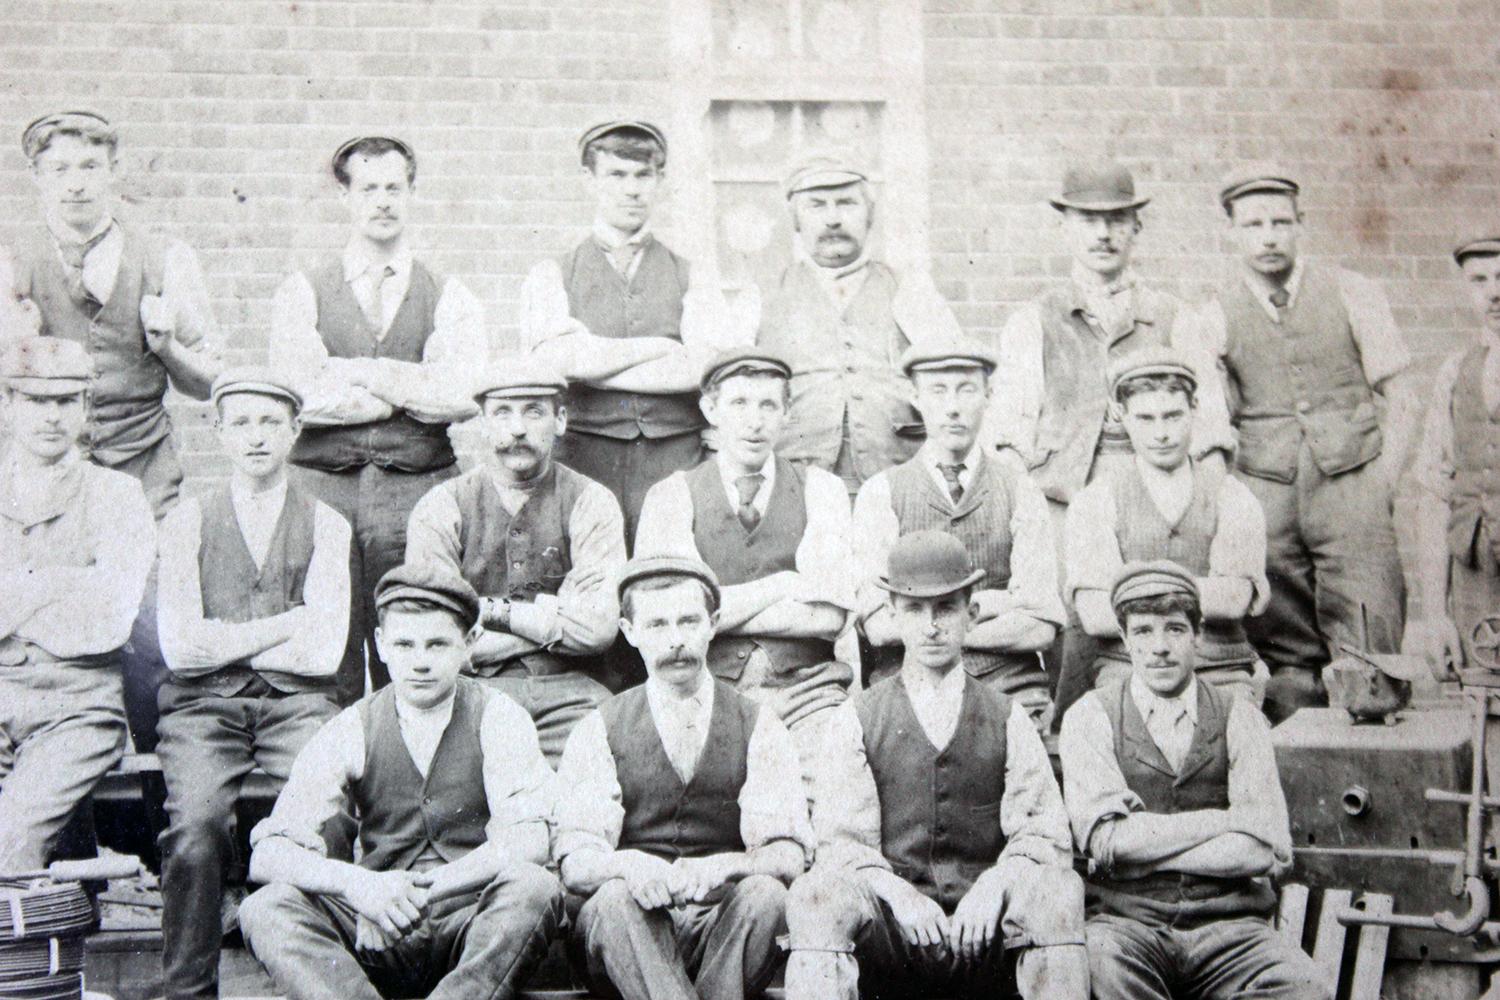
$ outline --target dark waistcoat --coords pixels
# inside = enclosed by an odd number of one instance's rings
[[[1450,410],[1453,427],[1453,451],[1455,478],[1450,504],[1448,535],[1450,551],[1459,562],[1472,569],[1484,568],[1492,573],[1500,571],[1487,540],[1500,540],[1500,416],[1488,409],[1483,393],[1483,374],[1488,348],[1481,345],[1470,350],[1465,357],[1454,387]]]

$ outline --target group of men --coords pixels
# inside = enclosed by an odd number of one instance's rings
[[[872,253],[872,178],[848,157],[814,156],[793,166],[785,185],[797,249],[746,340],[717,288],[649,229],[667,163],[667,137],[647,121],[609,121],[582,134],[578,155],[599,206],[592,231],[567,255],[534,267],[522,288],[522,354],[490,359],[480,308],[467,289],[415,260],[404,232],[418,171],[411,147],[389,136],[350,139],[330,162],[352,229],[343,251],[286,279],[274,298],[268,365],[227,368],[194,252],[115,217],[116,131],[89,111],[38,118],[23,135],[45,218],[31,240],[0,257],[6,443],[0,465],[0,526],[13,554],[0,588],[0,873],[37,869],[128,740],[159,755],[167,793],[161,847],[167,996],[215,996],[224,884],[235,854],[234,802],[252,770],[284,786],[272,815],[251,833],[253,894],[238,915],[248,943],[288,996],[513,994],[564,925],[592,984],[622,997],[754,995],[775,973],[778,935],[788,934],[787,993],[800,999],[943,986],[981,994],[1011,981],[1025,995],[1164,996],[1327,996],[1306,960],[1270,933],[1271,882],[1291,856],[1268,724],[1325,698],[1318,672],[1346,644],[1461,658],[1500,594],[1500,352],[1500,237],[1467,242],[1454,255],[1484,321],[1477,345],[1443,369],[1426,421],[1417,558],[1406,570],[1421,611],[1407,626],[1390,508],[1392,484],[1416,425],[1407,354],[1379,287],[1354,273],[1302,260],[1297,181],[1266,164],[1226,179],[1219,198],[1243,262],[1214,301],[1192,306],[1137,281],[1130,260],[1146,202],[1119,165],[1072,168],[1053,202],[1074,263],[1068,282],[1015,312],[995,352],[965,337],[928,276],[897,271]],[[178,498],[182,476],[163,399],[169,386],[211,402],[228,481],[202,496]],[[474,468],[460,472],[448,428],[471,418],[484,438]]]

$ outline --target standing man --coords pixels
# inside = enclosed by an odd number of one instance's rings
[[[25,338],[11,344],[0,357],[6,447],[0,455],[0,549],[6,556],[0,575],[0,872],[28,871],[45,867],[63,825],[100,779],[120,759],[126,740],[120,661],[152,567],[155,529],[149,505],[137,481],[125,474],[85,462],[74,444],[84,432],[93,370],[88,352],[78,342],[60,338]]]
[[[217,997],[221,908],[225,877],[232,858],[235,809],[243,779],[257,766],[277,782],[285,782],[297,753],[335,712],[335,676],[344,650],[350,598],[348,524],[337,512],[287,483],[286,463],[299,429],[300,398],[290,385],[268,370],[242,367],[222,373],[212,388],[218,437],[232,467],[229,482],[203,502],[184,498],[164,520],[160,543],[159,633],[171,678],[162,686],[159,755],[166,784],[169,827],[161,838],[165,993],[168,997]]]
[[[627,1000],[737,1000],[762,994],[779,958],[775,937],[784,927],[785,884],[802,872],[813,847],[801,782],[787,779],[798,772],[796,752],[775,713],[758,706],[709,674],[706,663],[720,604],[720,589],[712,571],[696,560],[674,557],[632,559],[621,578],[622,630],[644,659],[649,677],[584,718],[570,737],[560,766],[555,855],[567,890],[586,897],[574,925],[593,988]]]
[[[879,580],[897,538],[921,530],[949,532],[960,539],[985,575],[983,587],[972,594],[978,618],[964,633],[963,669],[1002,690],[1028,711],[1043,731],[1051,732],[1052,700],[1039,652],[1050,648],[1065,617],[1058,587],[1052,533],[1043,495],[1012,454],[996,453],[980,444],[996,361],[991,352],[967,340],[951,339],[913,346],[900,361],[909,383],[908,391],[926,427],[926,439],[913,459],[873,476],[860,491],[854,510],[855,537],[860,541],[860,615],[865,640],[863,668],[870,683],[895,674],[904,660],[897,620]]]
[[[643,556],[673,554],[707,562],[723,589],[716,632],[708,653],[709,673],[775,711],[792,734],[808,781],[816,765],[826,711],[845,699],[853,670],[835,659],[834,641],[844,630],[853,599],[848,496],[837,477],[815,466],[799,467],[773,452],[788,414],[790,366],[775,354],[752,348],[729,352],[712,362],[702,376],[702,411],[717,434],[718,450],[712,458],[685,473],[675,473],[652,488],[643,507],[636,551]]]
[[[1200,595],[1204,625],[1195,659],[1200,678],[1240,691],[1261,705],[1267,672],[1244,632],[1243,619],[1262,610],[1270,596],[1265,573],[1265,522],[1258,502],[1245,485],[1215,463],[1207,466],[1189,457],[1191,430],[1196,410],[1198,378],[1193,368],[1171,349],[1145,349],[1120,359],[1111,369],[1112,399],[1133,449],[1134,463],[1087,484],[1068,509],[1066,525],[1067,591],[1085,631],[1100,642],[1100,652],[1087,673],[1060,679],[1059,710],[1064,713],[1083,692],[1129,675],[1130,661],[1110,599],[1110,591],[1125,563],[1169,559],[1193,574]]]
[[[1259,164],[1226,177],[1219,195],[1241,262],[1205,315],[1231,394],[1239,440],[1235,467],[1264,510],[1268,535],[1267,568],[1272,597],[1264,613],[1246,623],[1250,638],[1270,667],[1266,712],[1276,722],[1304,706],[1327,704],[1320,672],[1344,644],[1365,644],[1375,653],[1395,653],[1403,633],[1402,576],[1391,517],[1392,486],[1419,417],[1409,369],[1410,359],[1383,292],[1373,281],[1341,268],[1308,262],[1298,254],[1302,225],[1298,184],[1275,165]]]
[[[376,596],[377,636],[393,682],[325,723],[300,754],[270,816],[252,831],[251,879],[265,885],[242,904],[239,917],[247,946],[290,1000],[377,1000],[382,997],[485,998],[513,1000],[544,955],[563,915],[558,879],[547,871],[551,772],[542,758],[528,715],[506,697],[460,675],[468,660],[468,636],[478,622],[479,597],[463,580],[435,567],[401,565],[381,579]],[[327,857],[322,825],[347,809],[357,813],[362,854],[357,864]]]
[[[470,649],[473,674],[525,707],[534,722],[546,760],[555,767],[574,724],[609,696],[603,654],[615,639],[619,614],[614,583],[626,560],[623,521],[617,500],[604,486],[552,460],[553,450],[567,428],[566,380],[540,362],[523,356],[503,359],[493,365],[476,386],[480,425],[489,448],[476,468],[431,490],[414,508],[407,536],[406,562],[436,564],[465,579],[481,594],[481,633]]]
[[[343,515],[353,528],[354,548],[351,570],[356,597],[351,612],[349,642],[337,682],[342,705],[362,695],[366,654],[373,688],[385,686],[389,677],[372,637],[374,584],[403,558],[407,523],[414,505],[431,487],[457,473],[448,427],[474,414],[474,406],[464,391],[472,367],[489,356],[479,303],[456,278],[442,279],[414,257],[406,237],[406,221],[418,167],[412,149],[396,138],[369,136],[347,140],[330,161],[352,229],[343,253],[288,277],[275,293],[269,358],[273,367],[298,381],[304,401],[303,429],[291,458],[296,483]]]
[[[928,338],[960,336],[957,321],[926,272],[900,273],[872,255],[870,244],[876,207],[866,171],[844,156],[815,155],[793,165],[784,186],[796,236],[794,258],[764,302],[758,337],[759,346],[787,359],[793,370],[791,411],[779,454],[798,464],[814,464],[841,477],[851,498],[873,474],[911,458],[922,435],[895,364],[911,343]]]
[[[9,319],[0,332],[10,336],[44,335],[73,340],[86,348],[93,367],[86,432],[81,442],[84,456],[98,465],[124,472],[139,481],[158,521],[175,503],[183,479],[164,398],[169,386],[193,398],[205,399],[221,365],[213,315],[198,258],[185,242],[163,239],[116,215],[116,131],[108,121],[93,112],[71,111],[43,116],[27,126],[22,138],[45,221],[10,254],[0,248],[0,273],[11,272]],[[122,659],[126,711],[137,750],[148,752],[156,745],[157,690],[165,674],[156,634],[154,584],[150,586]]]
[[[635,537],[641,506],[648,488],[671,473],[692,468],[701,458],[704,422],[696,401],[697,379],[710,357],[734,341],[726,304],[712,274],[701,274],[653,235],[650,216],[666,181],[667,141],[660,129],[644,120],[616,120],[595,125],[580,136],[579,152],[597,207],[592,232],[562,259],[539,262],[530,272],[522,288],[521,324],[523,344],[562,373],[572,385],[569,426],[559,457],[563,463],[608,487],[622,504],[628,543]]]
[[[1212,998],[1264,997],[1279,1000],[1331,1000],[1333,993],[1310,958],[1270,925],[1276,897],[1269,877],[1286,869],[1292,861],[1289,823],[1267,722],[1253,704],[1195,678],[1195,648],[1202,618],[1195,577],[1170,561],[1128,564],[1110,595],[1133,667],[1129,677],[1084,695],[1064,717],[1060,743],[1065,796],[1076,844],[1089,858],[1087,944],[1093,990],[1098,997],[1169,998],[1188,995]]]
[[[1067,817],[1045,749],[1023,706],[993,687],[973,680],[963,666],[966,632],[977,615],[973,588],[984,576],[957,537],[938,531],[921,531],[903,536],[892,549],[882,581],[904,649],[901,669],[836,710],[825,745],[814,814],[820,847],[817,867],[794,884],[788,908],[791,953],[786,976],[788,1000],[857,1000],[861,983],[904,996],[956,992],[967,999],[1000,995],[1011,958],[1021,997],[1084,1000],[1089,994],[1083,939],[1082,883],[1072,869]]]

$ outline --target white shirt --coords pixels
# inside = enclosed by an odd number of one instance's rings
[[[397,699],[395,707],[398,725],[403,741],[420,775],[426,780],[439,743],[451,719],[456,698],[451,696],[438,705],[424,708],[407,704]]]
[[[653,722],[669,758],[684,784],[691,783],[711,720],[715,689],[706,670],[701,672],[696,689],[684,697],[653,678],[648,678],[644,685]]]
[[[1197,720],[1197,679],[1192,677],[1184,690],[1174,697],[1160,695],[1151,690],[1137,674],[1132,673],[1129,683],[1131,696],[1154,742],[1174,771],[1178,771],[1190,747]]]
[[[748,475],[761,475],[763,479],[751,501],[751,505],[760,515],[764,515],[775,484],[776,470],[774,455],[768,457],[762,467],[752,473],[745,473],[732,468],[720,452],[715,454],[716,462],[731,510],[738,510],[741,503],[738,480]]]
[[[923,448],[919,452],[921,459],[936,484],[944,495],[951,495],[951,488],[940,466],[953,464],[947,454],[939,454],[936,449]],[[977,441],[960,462],[963,467],[958,473],[958,482],[966,494],[972,482],[980,446]]]
[[[257,568],[263,567],[271,539],[282,512],[287,494],[288,481],[284,478],[271,488],[256,492],[240,477],[232,476],[229,485],[230,497],[240,532]]]
[[[959,663],[940,679],[935,679],[926,668],[902,666],[901,673],[908,697],[917,718],[932,745],[940,750],[946,748],[955,733],[961,711],[966,672]]]

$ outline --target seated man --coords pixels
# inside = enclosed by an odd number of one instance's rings
[[[928,434],[914,458],[872,477],[861,490],[854,506],[854,526],[862,559],[860,615],[866,641],[864,671],[871,684],[895,673],[903,661],[894,611],[879,586],[889,552],[898,537],[919,530],[936,530],[956,535],[984,572],[984,586],[972,594],[978,618],[965,632],[963,668],[1023,704],[1043,732],[1052,729],[1052,703],[1039,652],[1051,646],[1065,617],[1058,588],[1055,552],[1045,499],[1013,454],[996,454],[979,443],[996,360],[983,346],[961,340],[949,339],[910,348],[900,361]]]
[[[595,989],[628,1000],[733,1000],[761,994],[775,970],[787,882],[802,872],[813,847],[801,782],[789,779],[799,767],[789,736],[774,712],[761,708],[709,674],[707,660],[721,593],[711,569],[694,559],[660,557],[631,560],[620,581],[623,633],[645,661],[648,678],[588,715],[571,734],[559,770],[556,854],[566,889],[587,898],[575,920],[576,941],[586,957],[588,977]]]
[[[6,448],[0,455],[0,547],[6,562],[0,573],[0,873],[43,868],[65,823],[103,775],[120,759],[126,739],[120,655],[140,606],[153,560],[155,524],[142,486],[128,474],[85,462],[74,445],[84,430],[92,366],[84,346],[63,338],[29,338],[13,344],[0,356]]]
[[[1077,494],[1068,509],[1065,534],[1067,590],[1086,632],[1101,644],[1087,676],[1062,676],[1057,700],[1062,711],[1091,687],[1101,687],[1130,675],[1130,664],[1108,593],[1125,562],[1171,559],[1195,575],[1204,621],[1196,658],[1198,675],[1217,685],[1230,686],[1260,704],[1268,672],[1246,637],[1241,620],[1264,609],[1270,595],[1265,572],[1266,524],[1258,501],[1242,482],[1226,474],[1220,462],[1204,463],[1190,457],[1189,444],[1197,403],[1197,374],[1178,352],[1163,348],[1141,350],[1114,363],[1111,374],[1112,397],[1133,452],[1133,462],[1094,479]]]
[[[218,437],[231,465],[230,482],[204,501],[184,498],[163,521],[158,613],[162,652],[172,677],[161,687],[158,753],[166,783],[169,826],[161,839],[165,986],[167,995],[217,997],[222,887],[232,857],[235,806],[243,778],[256,766],[283,783],[303,745],[337,712],[335,684],[347,634],[351,528],[340,514],[287,481],[286,460],[299,431],[300,395],[266,369],[242,368],[223,373],[212,386]]]
[[[773,708],[791,732],[807,776],[815,759],[827,711],[845,699],[853,670],[836,660],[832,643],[843,630],[852,602],[848,496],[840,478],[816,466],[798,467],[772,452],[788,417],[790,367],[776,355],[750,348],[721,355],[704,371],[701,407],[718,438],[716,455],[688,472],[675,473],[652,487],[644,503],[635,550],[640,556],[674,554],[705,561],[723,587],[716,632],[708,654],[709,672],[744,694]]]
[[[1082,696],[1063,719],[1060,744],[1065,796],[1077,845],[1089,858],[1087,945],[1095,996],[1140,998],[1228,998],[1245,996],[1329,1000],[1333,993],[1307,955],[1282,939],[1270,924],[1276,898],[1268,877],[1291,863],[1290,828],[1267,723],[1254,704],[1195,678],[1196,645],[1202,617],[1195,576],[1173,563],[1160,561],[1127,565],[1110,595],[1133,667],[1129,678]]]
[[[524,357],[501,359],[481,379],[474,397],[481,408],[480,427],[489,447],[474,470],[434,487],[415,507],[407,530],[406,561],[429,562],[462,576],[481,594],[481,633],[470,651],[473,674],[518,702],[532,716],[545,758],[555,767],[573,725],[608,696],[603,656],[617,635],[618,607],[613,584],[626,559],[623,516],[616,498],[604,486],[554,461],[554,448],[567,427],[566,381],[540,361]]]
[[[1066,814],[1042,741],[1022,705],[964,671],[965,635],[976,612],[973,587],[984,577],[956,536],[923,530],[901,538],[890,551],[888,572],[881,579],[904,650],[901,669],[837,709],[828,728],[814,811],[820,846],[817,867],[794,884],[788,906],[791,951],[786,978],[788,1000],[856,1000],[860,988],[879,984],[881,997],[931,996],[944,990],[975,998],[996,996],[1007,977],[1007,958],[1021,948],[1015,973],[1023,998],[1087,998],[1087,964],[1082,945],[1082,884],[1071,868]]]
[[[562,916],[562,896],[556,878],[546,871],[551,774],[526,713],[504,696],[460,675],[468,660],[467,636],[478,622],[479,598],[466,582],[433,566],[402,565],[385,574],[376,589],[377,641],[393,682],[335,716],[305,745],[271,816],[252,831],[251,879],[267,884],[241,904],[240,919],[247,946],[290,1000],[396,997],[513,999],[546,950]],[[327,857],[321,830],[326,822],[351,808],[358,816],[362,855],[357,865]]]

